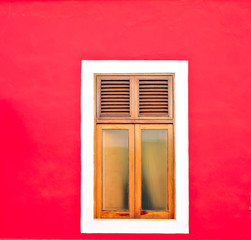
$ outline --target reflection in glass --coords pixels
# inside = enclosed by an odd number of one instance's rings
[[[153,129],[149,130],[141,130],[141,148],[142,180],[142,210],[168,210],[167,201],[168,196],[167,189],[167,130],[157,130]]]
[[[128,166],[129,168],[128,141],[128,130],[121,129],[115,130],[105,129],[107,130],[103,130],[103,144],[102,148],[103,158],[103,204],[103,210],[128,210],[128,177],[129,173]]]

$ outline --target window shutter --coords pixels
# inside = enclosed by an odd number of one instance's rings
[[[130,114],[130,79],[119,79],[121,78],[113,79],[106,79],[108,78],[102,79],[101,77],[100,82],[100,116],[129,116]]]
[[[152,79],[148,78],[146,79],[139,79],[139,115],[142,116],[169,116],[169,88],[168,84],[169,84],[168,78],[166,79]]]

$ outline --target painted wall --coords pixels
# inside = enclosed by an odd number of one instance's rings
[[[164,240],[179,239],[183,240],[240,239],[250,240],[251,236],[251,216],[248,210],[251,191],[251,92],[251,1],[140,1],[113,1],[47,1],[41,2],[23,1],[0,2],[0,9],[0,193],[0,238],[54,238],[117,239],[157,239]],[[82,59],[144,59],[189,60],[189,96],[190,216],[190,235],[104,235],[80,234],[80,72]]]

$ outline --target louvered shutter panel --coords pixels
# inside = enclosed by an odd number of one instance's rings
[[[169,97],[168,79],[151,79],[147,78],[149,79],[139,79],[139,115],[143,117],[144,116],[169,116],[169,100],[168,95]]]
[[[128,79],[102,79],[101,77],[100,88],[100,116],[129,116],[130,114],[130,80]]]

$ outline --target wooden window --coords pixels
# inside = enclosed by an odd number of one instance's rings
[[[95,218],[126,218],[149,219],[171,219],[175,218],[174,162],[174,74],[165,74],[95,74],[95,114],[94,118],[95,124],[95,155],[95,189],[94,214]]]
[[[132,86],[129,76],[121,76],[117,77],[105,76],[98,76],[97,87],[97,98],[98,100],[97,105],[98,117],[101,119],[117,118],[120,119],[130,119],[132,110],[131,101],[131,97],[133,94],[132,92],[131,94]]]

